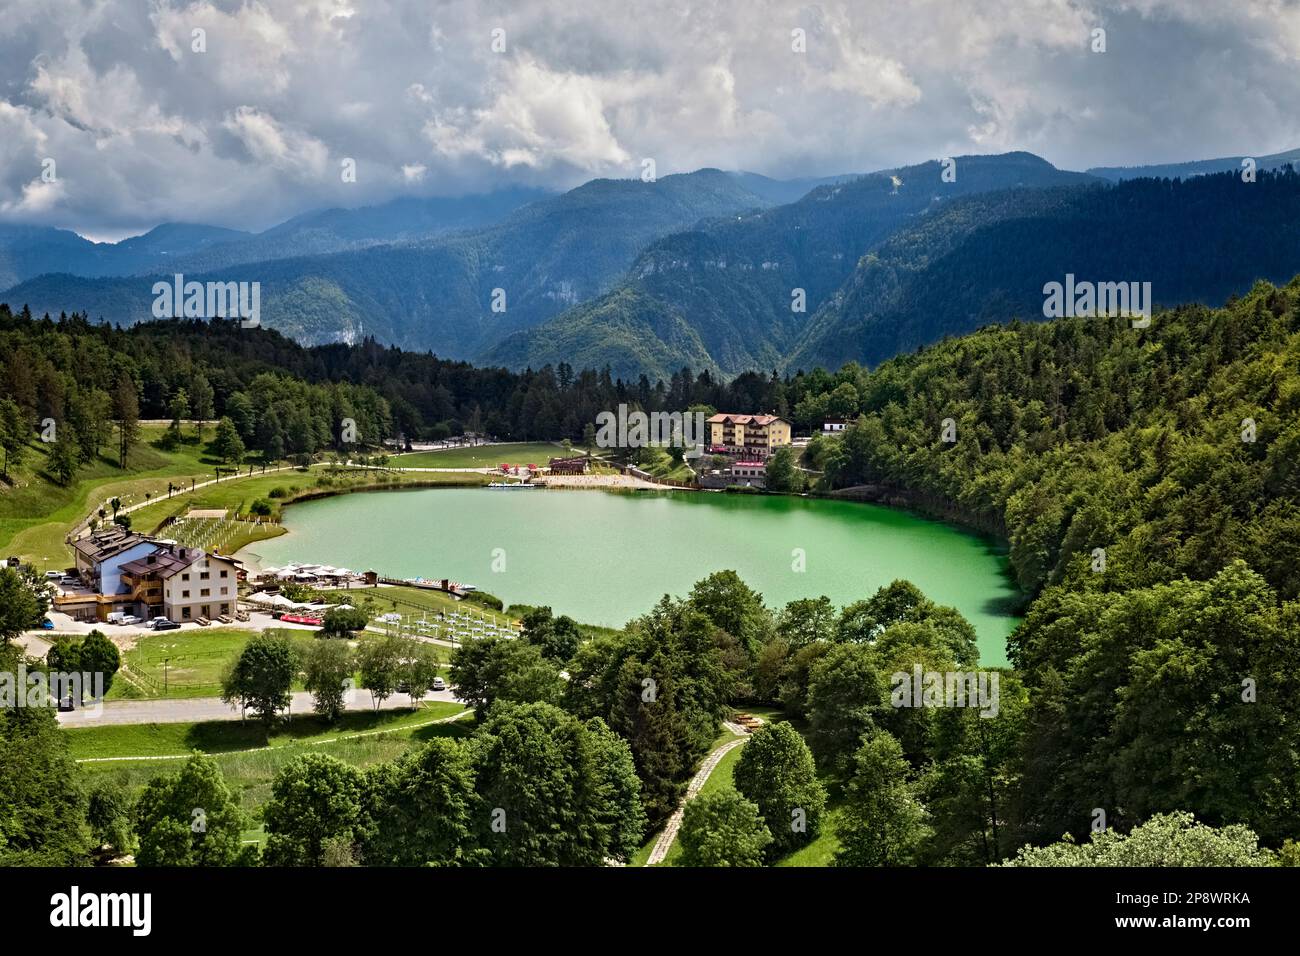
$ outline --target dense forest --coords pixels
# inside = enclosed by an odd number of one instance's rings
[[[1222,173],[1183,180],[1136,179],[1112,186],[1005,191],[962,198],[919,218],[858,261],[856,271],[832,300],[810,317],[796,346],[786,353],[788,368],[838,367],[849,359],[873,365],[952,335],[963,335],[989,323],[1043,317],[1043,286],[1072,272],[1082,281],[1149,281],[1156,306],[1172,307],[1182,302],[1221,303],[1256,280],[1288,281],[1300,265],[1294,253],[1300,220],[1300,174],[1288,166],[1245,182],[1239,173]]]
[[[1030,694],[1021,777],[1024,837],[1040,839],[1082,830],[1097,806],[1123,828],[1160,811],[1191,810],[1215,823],[1247,822],[1269,841],[1292,834],[1300,795],[1300,571],[1300,279],[1282,289],[1263,283],[1219,310],[1192,305],[1157,314],[1150,329],[1134,330],[1123,320],[1073,319],[986,329],[886,363],[870,374],[848,366],[800,404],[795,418],[813,416],[830,402],[859,416],[840,441],[815,440],[807,455],[825,470],[819,481],[828,488],[866,485],[1005,532],[1013,571],[1033,603],[1010,643],[1011,657]]]
[[[373,342],[304,347],[270,329],[242,329],[237,321],[165,320],[123,328],[91,322],[83,315],[35,319],[27,308],[17,313],[0,304],[0,398],[11,399],[31,425],[47,417],[89,422],[78,431],[94,430],[117,418],[114,401],[123,383],[136,397],[140,419],[171,419],[177,394],[184,391],[192,418],[231,418],[247,448],[274,458],[321,449],[338,441],[341,418],[356,419],[361,441],[372,444],[401,436],[410,440],[438,439],[471,431],[506,440],[581,440],[600,412],[624,403],[649,411],[680,410],[696,405],[732,410],[785,412],[807,392],[802,378],[783,380],[772,374],[747,373],[725,383],[706,372],[678,371],[665,382],[615,380],[607,370],[576,370],[567,363],[515,373],[382,346]]]
[[[332,762],[286,767],[276,791],[345,789],[333,850],[318,839],[323,823],[298,818],[284,798],[262,810],[270,841],[262,862],[325,863],[336,853],[357,862],[580,863],[629,858],[648,828],[667,818],[730,707],[774,703],[802,732],[767,731],[735,769],[736,792],[703,797],[682,823],[682,860],[717,864],[720,833],[728,860],[769,864],[811,845],[833,811],[840,865],[956,864],[1112,861],[1248,864],[1295,860],[1300,788],[1300,421],[1300,278],[1281,289],[1263,282],[1218,310],[1194,305],[1157,313],[1145,330],[1121,320],[1079,318],[987,328],[866,370],[854,365],[784,379],[752,373],[725,385],[683,371],[670,384],[616,383],[596,373],[485,371],[373,345],[303,349],[274,334],[225,324],[162,323],[124,330],[4,314],[0,334],[23,358],[6,364],[6,391],[41,408],[50,385],[108,390],[123,373],[139,384],[143,408],[158,409],[200,369],[225,413],[269,378],[306,402],[347,399],[381,417],[445,389],[447,415],[497,416],[514,427],[554,427],[575,401],[786,409],[800,427],[834,414],[854,421],[840,438],[814,437],[788,487],[854,493],[934,510],[1004,534],[1028,610],[1011,640],[994,720],[971,708],[898,706],[890,684],[916,667],[943,674],[978,666],[972,625],[901,580],[841,609],[818,597],[771,608],[732,571],[718,572],[615,632],[582,639],[581,628],[540,608],[526,614],[522,641],[483,640],[456,651],[451,680],[478,715],[480,730],[462,746],[438,744],[365,774]],[[15,804],[59,798],[63,838],[26,830],[6,837],[13,858],[74,859],[86,853],[88,829],[148,856],[167,848],[169,779],[156,780],[146,801],[58,779],[61,748],[40,718],[13,718],[0,723],[7,752],[46,754],[48,774],[13,779]],[[456,825],[418,845],[390,836],[421,815],[419,780],[453,774],[448,820]],[[510,806],[529,826],[495,842],[485,808]],[[520,790],[502,768],[539,765],[549,772]],[[94,821],[93,806],[135,807],[113,828]],[[202,759],[185,771],[225,786]],[[31,618],[31,608],[1,628],[10,637]],[[792,836],[786,821],[793,805],[807,826]],[[231,834],[247,822],[232,810]]]

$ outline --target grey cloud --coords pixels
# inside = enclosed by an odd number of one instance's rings
[[[103,232],[142,230],[164,220],[202,221],[257,230],[312,206],[378,203],[401,193],[454,194],[516,184],[567,187],[594,176],[637,176],[642,157],[654,157],[660,175],[710,165],[788,177],[860,171],[956,153],[1024,148],[1071,168],[1272,152],[1300,145],[1300,123],[1290,106],[1300,93],[1300,12],[1285,0],[1200,5],[1172,0],[1028,0],[784,3],[686,3],[679,0],[615,0],[592,6],[552,0],[298,0],[156,0],[9,0],[0,23],[0,218]],[[57,189],[40,184],[40,162],[49,156],[59,163]],[[1107,53],[1088,52],[1089,30],[1107,29]],[[344,157],[357,160],[358,182],[343,183],[338,173]],[[191,52],[193,29],[207,30],[207,53]],[[790,32],[806,30],[807,53],[792,53]],[[492,29],[506,30],[507,52],[491,51]]]

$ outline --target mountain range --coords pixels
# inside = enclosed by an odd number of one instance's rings
[[[597,179],[559,195],[521,188],[452,199],[398,199],[380,206],[310,212],[257,235],[202,225],[168,224],[118,244],[92,243],[68,231],[0,225],[0,302],[37,312],[87,311],[92,317],[125,324],[152,318],[152,284],[179,271],[189,280],[260,281],[262,323],[308,344],[372,337],[381,342],[487,365],[609,367],[615,377],[665,379],[683,365],[731,376],[748,369],[789,370],[854,361],[870,364],[988,323],[1042,317],[1043,285],[1071,274],[1095,281],[1150,281],[1158,305],[1192,300],[1216,304],[1260,278],[1279,281],[1300,270],[1300,178],[1289,167],[1296,151],[1259,158],[1256,182],[1242,181],[1239,157],[1163,166],[1066,171],[1026,152],[960,157],[858,175],[787,181],[709,168],[652,181]]]

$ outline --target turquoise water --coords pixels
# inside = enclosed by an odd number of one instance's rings
[[[1005,639],[1018,621],[1009,611],[1016,591],[1006,572],[1006,552],[987,539],[906,512],[862,503],[783,497],[688,493],[614,493],[586,490],[493,491],[481,488],[448,488],[344,495],[292,506],[285,511],[284,524],[290,533],[246,548],[264,564],[278,565],[293,561],[325,563],[397,577],[447,578],[472,584],[511,603],[542,604],[589,623],[618,627],[649,609],[664,593],[680,596],[710,572],[732,568],[774,608],[792,599],[825,594],[839,606],[864,598],[896,578],[908,578],[937,602],[957,607],[977,629],[983,665],[1005,664]]]

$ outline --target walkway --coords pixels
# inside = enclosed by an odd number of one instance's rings
[[[157,497],[119,508],[116,515],[128,514],[144,508],[159,504],[160,502],[174,500],[179,497],[213,485],[263,476],[283,471],[297,469],[297,465],[283,465],[272,468],[234,475],[197,482],[191,487],[178,486],[172,494],[165,496],[161,494]],[[81,522],[69,532],[70,540],[75,540],[90,534],[89,523],[91,519],[98,518],[98,506]],[[100,505],[107,514],[111,512],[110,498]],[[109,521],[115,516],[110,513]]]
[[[725,756],[732,750],[748,741],[748,736],[726,742],[708,754],[701,766],[688,785],[687,791],[681,803],[670,818],[658,838],[646,862],[646,866],[656,866],[664,861],[680,828],[686,803],[695,797],[703,787],[714,770]],[[735,725],[728,724],[728,729]]]

